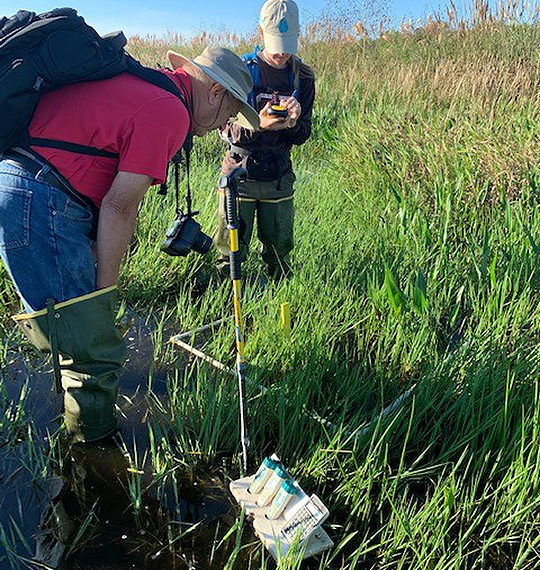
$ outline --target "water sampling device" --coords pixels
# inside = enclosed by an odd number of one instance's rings
[[[229,319],[222,319],[194,330],[174,336],[169,341],[217,368],[237,376],[239,397],[240,437],[242,452],[241,472],[242,478],[230,484],[231,493],[252,519],[254,530],[273,557],[277,560],[292,550],[301,559],[318,554],[333,546],[333,542],[321,526],[328,515],[328,510],[316,495],[309,497],[287,471],[275,455],[267,458],[254,476],[247,476],[249,439],[247,430],[245,400],[246,378],[246,365],[244,349],[244,326],[241,306],[242,284],[238,205],[238,184],[247,178],[247,171],[239,166],[228,175],[221,176],[218,183],[225,195],[225,204],[227,227],[229,234],[229,256],[230,274],[233,290],[234,321],[236,353],[236,371],[189,344],[185,341],[193,335],[229,322]],[[281,308],[282,329],[287,337],[290,333],[290,306],[284,303]],[[260,386],[261,391],[266,391],[266,387]]]
[[[219,180],[219,187],[224,190],[225,194],[226,217],[229,234],[229,258],[230,272],[233,288],[233,296],[236,346],[237,352],[236,360],[239,394],[240,416],[240,435],[244,473],[247,472],[248,465],[247,450],[249,443],[247,434],[244,397],[246,381],[245,376],[244,335],[243,319],[241,308],[241,280],[242,276],[239,246],[239,227],[237,187],[238,182],[247,179],[247,170],[238,166],[228,175],[222,175]]]
[[[240,417],[240,438],[242,450],[242,474],[246,474],[248,467],[248,454],[249,440],[247,432],[245,404],[246,368],[244,349],[244,327],[241,307],[242,277],[239,247],[240,240],[239,235],[238,198],[238,183],[247,178],[247,171],[241,167],[237,167],[229,174],[220,176],[218,184],[225,194],[225,205],[227,225],[229,236],[229,257],[230,273],[233,289],[233,296],[236,354],[236,375],[238,380]],[[184,339],[196,333],[211,329],[226,322],[230,319],[222,319],[197,329],[172,337],[170,341],[187,351],[217,368],[231,373],[230,368],[187,343]]]

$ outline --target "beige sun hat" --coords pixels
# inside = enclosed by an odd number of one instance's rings
[[[248,69],[241,58],[228,49],[219,47],[207,47],[203,52],[192,60],[185,57],[173,51],[168,51],[167,55],[171,65],[174,69],[195,66],[223,87],[243,104],[234,122],[245,128],[255,130],[259,128],[259,115],[248,103],[248,96],[254,86]]]
[[[300,33],[298,5],[292,0],[267,0],[263,5],[261,9],[259,22],[264,36],[264,47],[270,53],[275,53],[298,54],[298,38]]]

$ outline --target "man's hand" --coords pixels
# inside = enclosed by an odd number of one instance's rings
[[[273,131],[281,130],[294,127],[301,113],[301,107],[299,102],[293,97],[281,99],[280,104],[284,107],[288,109],[288,117],[279,117],[267,114],[272,102],[268,102],[260,112],[259,114],[260,120],[260,130]]]
[[[117,284],[121,261],[126,251],[135,229],[138,209],[139,204],[152,181],[152,177],[126,172],[118,172],[109,190],[102,201],[99,217],[97,239],[97,288],[99,289]]]

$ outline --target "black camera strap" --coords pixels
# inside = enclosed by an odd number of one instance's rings
[[[191,207],[192,203],[189,172],[190,172],[190,155],[193,145],[193,137],[190,132],[184,143],[183,147],[185,155],[186,175],[186,195],[187,213],[190,217],[192,213]],[[176,202],[176,206],[177,214],[181,214],[181,210],[179,202],[179,184],[178,163],[175,166],[175,180]]]
[[[181,149],[173,156],[170,162],[174,167],[175,192],[176,204],[176,212],[178,216],[183,214],[180,203],[179,192],[179,167],[182,161],[182,151],[184,151],[186,170],[186,195],[187,211],[188,215],[192,214],[191,209],[192,201],[189,175],[190,167],[190,153],[193,147],[193,135],[189,132]],[[165,182],[161,184],[158,194],[162,195],[166,195],[167,191],[167,179]],[[168,178],[168,170],[167,168],[166,179]]]
[[[176,205],[176,215],[181,217],[182,213],[180,202],[179,195],[179,162],[173,162],[174,168],[175,191]],[[189,168],[187,165],[187,159],[186,161],[186,165],[187,187],[187,191],[186,189],[187,194],[190,194],[189,177]]]

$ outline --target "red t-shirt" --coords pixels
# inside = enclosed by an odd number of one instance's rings
[[[74,84],[42,95],[29,129],[30,136],[58,140],[80,144],[118,153],[120,158],[97,157],[61,150],[36,146],[32,148],[59,170],[76,190],[90,198],[98,207],[109,189],[117,173],[123,171],[150,176],[156,185],[165,181],[167,163],[183,144],[190,127],[189,113],[176,96],[129,73],[123,73],[110,79]],[[191,93],[191,83],[185,71],[178,69],[174,72],[164,71],[177,85],[181,91]]]

